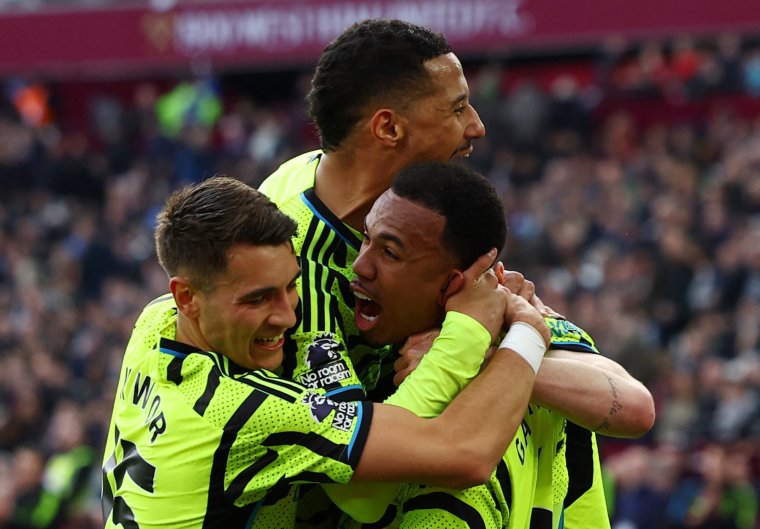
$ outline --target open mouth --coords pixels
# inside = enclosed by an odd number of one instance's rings
[[[259,347],[265,349],[269,349],[274,350],[278,349],[282,347],[284,343],[284,334],[279,334],[279,335],[270,337],[258,338],[254,338],[254,343]]]
[[[460,148],[456,151],[455,151],[453,156],[451,157],[469,158],[471,154],[473,151],[473,146],[474,145],[470,144],[465,147]]]
[[[354,291],[355,299],[355,319],[357,327],[360,331],[365,332],[371,329],[375,326],[378,317],[382,311],[382,307],[370,297],[358,291]]]

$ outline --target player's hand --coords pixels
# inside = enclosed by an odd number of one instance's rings
[[[535,283],[525,278],[523,274],[517,271],[511,270],[506,270],[502,262],[497,262],[494,269],[500,284],[508,288],[511,292],[524,298],[540,312],[546,317],[551,317],[559,319],[566,319],[560,314],[546,306],[536,293]]]
[[[496,256],[496,249],[492,250],[478,258],[474,264],[462,273],[462,285],[457,292],[447,298],[445,305],[447,311],[456,311],[468,315],[482,324],[490,334],[492,341],[495,341],[503,327],[504,317],[509,291],[499,285],[495,272],[490,268]]]
[[[510,292],[504,287],[500,285],[508,294],[508,301],[504,316],[504,325],[507,330],[515,323],[520,322],[527,323],[540,333],[547,347],[551,344],[551,333],[544,319],[544,315],[539,312],[537,308],[533,306],[523,297]]]
[[[394,384],[398,387],[408,375],[416,369],[424,355],[429,351],[435,338],[440,334],[440,329],[436,328],[431,330],[418,333],[409,336],[400,350],[398,359],[394,363],[395,374],[393,380]]]
[[[549,317],[560,320],[566,320],[565,316],[557,312],[550,307],[545,305],[543,310],[542,313],[545,317]]]
[[[501,285],[506,287],[513,293],[519,295],[530,302],[536,291],[535,284],[531,281],[525,278],[523,274],[514,270],[506,270],[500,261],[493,267]]]

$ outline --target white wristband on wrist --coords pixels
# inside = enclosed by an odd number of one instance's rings
[[[507,348],[513,351],[525,359],[534,371],[537,374],[547,347],[542,336],[535,328],[528,324],[523,322],[515,322],[510,328],[500,345],[500,348]]]

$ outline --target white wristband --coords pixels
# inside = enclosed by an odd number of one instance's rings
[[[514,322],[501,343],[499,348],[507,348],[513,351],[525,359],[534,371],[537,374],[547,347],[543,338],[539,332],[529,324],[522,322]]]

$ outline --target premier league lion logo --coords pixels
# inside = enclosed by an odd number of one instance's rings
[[[341,352],[344,348],[338,341],[334,339],[334,335],[328,334],[318,338],[308,346],[306,354],[305,365],[310,368],[313,369],[341,358]]]
[[[304,395],[301,402],[309,407],[311,416],[314,421],[320,423],[324,421],[333,411],[335,414],[331,423],[331,427],[343,431],[349,431],[358,412],[357,403],[339,402],[333,401],[323,395],[319,395],[311,392]]]
[[[299,375],[298,380],[304,385],[313,389],[321,388],[331,390],[340,386],[342,382],[351,376],[350,370],[341,353],[345,351],[345,347],[335,337],[333,333],[325,333],[317,336],[315,340],[307,346],[304,361],[307,371]]]
[[[309,406],[312,418],[317,422],[322,422],[336,407],[335,403],[324,396],[312,393],[308,393],[304,395],[302,402]]]

